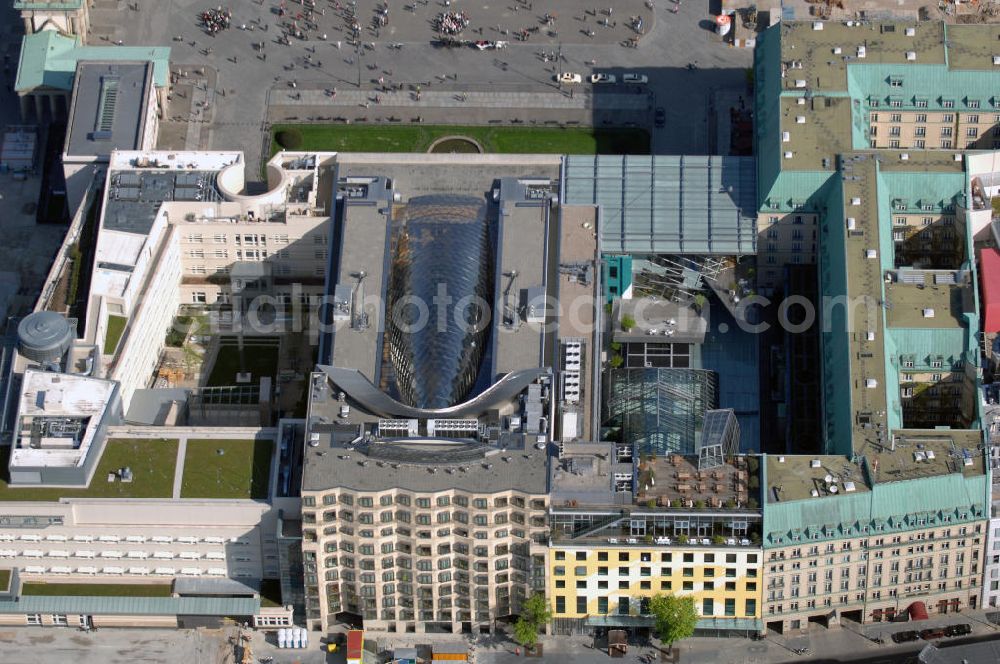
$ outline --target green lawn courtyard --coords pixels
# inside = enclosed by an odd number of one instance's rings
[[[330,124],[278,124],[271,127],[271,156],[283,148],[274,137],[280,132],[297,131],[301,138],[300,146],[284,148],[304,151],[387,152],[426,152],[434,141],[445,136],[465,136],[478,142],[487,153],[529,154],[534,153],[575,154],[649,154],[649,133],[639,128],[607,129],[585,127],[461,126],[439,125],[395,125],[385,126]]]
[[[239,348],[234,338],[223,337],[220,341],[218,352],[206,383],[208,387],[231,386],[237,385],[236,376],[243,368],[251,373],[251,385],[258,385],[261,377],[266,376],[275,380],[278,368],[279,340],[275,337],[247,337],[244,341],[243,359],[241,363]]]
[[[178,442],[174,440],[158,439],[110,439],[106,443],[102,456],[88,488],[82,489],[47,488],[11,488],[8,484],[7,470],[11,447],[0,447],[0,466],[4,471],[0,476],[0,501],[56,501],[62,498],[170,498],[172,494]],[[124,467],[130,467],[134,480],[127,483],[117,479],[113,482],[107,482],[108,475]]]
[[[273,442],[269,440],[237,440],[189,439],[187,443],[180,498],[245,499],[266,499],[268,494]]]

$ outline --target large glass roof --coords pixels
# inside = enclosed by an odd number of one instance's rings
[[[393,234],[392,268],[388,292],[387,325],[390,357],[400,401],[419,408],[444,408],[463,401],[474,385],[490,333],[489,304],[493,298],[492,238],[487,205],[483,199],[469,196],[437,194],[412,198],[394,216],[397,225]]]

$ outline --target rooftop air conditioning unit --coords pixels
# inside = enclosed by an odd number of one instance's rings
[[[922,316],[925,318],[935,318],[935,312],[933,308],[924,308],[922,311]]]
[[[805,124],[806,120],[805,116],[796,116],[796,124]]]
[[[806,88],[807,86],[807,81],[804,79],[796,79],[795,82],[795,87],[798,88]]]
[[[812,29],[815,31],[822,31],[824,27],[824,25],[822,21],[814,21],[812,25]]]
[[[813,468],[820,468],[821,466],[821,461],[818,459],[812,459],[810,463],[810,467]]]
[[[916,59],[916,52],[912,51],[908,51],[907,53],[906,51],[906,60],[909,61],[915,61]]]
[[[842,54],[842,48],[838,46],[834,47],[833,48],[833,54],[838,55]]]
[[[913,27],[907,27],[905,30],[905,35],[908,36],[915,36],[915,28]]]

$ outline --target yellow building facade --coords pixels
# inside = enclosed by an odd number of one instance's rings
[[[759,619],[761,615],[762,581],[762,553],[758,548],[725,546],[688,547],[620,546],[562,546],[554,543],[549,550],[547,582],[551,610],[556,621],[577,620],[586,623],[588,618],[595,624],[612,624],[616,617],[640,617],[648,614],[647,602],[656,594],[692,595],[701,619],[715,619],[715,627],[729,619],[735,625],[738,619]]]

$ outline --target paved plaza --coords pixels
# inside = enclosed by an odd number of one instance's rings
[[[347,2],[316,0],[315,29],[303,31],[308,40],[292,38],[281,44],[282,27],[305,27],[302,4],[287,0],[284,16],[279,16],[280,0],[248,1],[233,4],[233,27],[211,36],[199,25],[199,13],[214,4],[189,0],[137,3],[138,11],[127,9],[133,3],[93,0],[91,43],[170,45],[176,86],[161,129],[164,145],[171,148],[245,149],[250,163],[257,163],[267,122],[340,117],[378,122],[419,117],[427,123],[560,122],[602,125],[612,123],[652,127],[652,108],[664,106],[667,120],[664,128],[653,131],[653,152],[703,154],[717,151],[714,126],[715,100],[720,92],[746,93],[746,68],[752,65],[752,50],[730,47],[711,31],[707,3],[656,1],[650,11],[643,0],[622,0],[608,16],[607,7],[592,7],[573,0],[488,0],[415,3],[412,12],[403,8],[411,3],[392,2],[387,25],[375,33],[372,23],[381,0],[358,0],[355,14],[361,26],[360,47],[352,46],[352,32],[345,17]],[[444,11],[465,12],[471,21],[460,38],[508,41],[505,50],[432,47],[434,17]],[[625,85],[557,85],[553,78],[561,70],[588,76],[592,71],[645,73],[650,82],[637,90]],[[632,16],[643,16],[642,36],[629,25]],[[527,41],[517,41],[515,31],[536,27]],[[557,16],[551,26],[544,24],[545,13]],[[636,49],[625,45],[632,36],[639,40]]]

